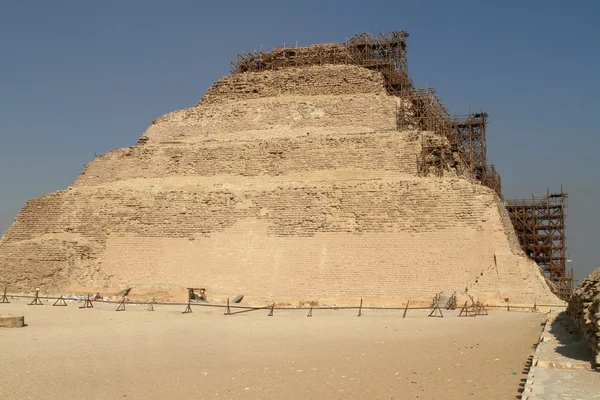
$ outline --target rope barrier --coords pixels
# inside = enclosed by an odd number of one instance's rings
[[[275,303],[265,306],[247,306],[232,304],[231,305],[228,298],[227,304],[193,303],[191,301],[185,302],[157,302],[154,298],[149,301],[138,301],[130,299],[126,300],[128,305],[140,305],[147,306],[149,311],[154,311],[154,306],[186,306],[186,312],[189,313],[192,307],[201,307],[226,308],[224,315],[232,315],[259,310],[270,309],[269,315],[273,315],[273,310],[280,310],[297,311],[301,310],[306,311],[307,307],[296,307],[276,306]],[[8,303],[8,298],[19,299],[33,299],[32,303],[42,305],[41,300],[56,300],[57,304],[62,304],[63,301],[84,302],[85,304],[83,308],[94,308],[92,303],[107,304],[119,304],[118,311],[125,310],[125,303],[123,299],[119,300],[93,300],[88,296],[85,298],[70,298],[63,295],[55,296],[25,295],[9,294],[5,292],[2,296],[3,302],[0,303]],[[408,310],[433,310],[437,307],[427,306],[410,306],[410,301],[403,307],[365,306],[361,297],[359,306],[317,306],[311,305],[307,316],[313,316],[313,311],[322,310],[358,310],[358,316],[362,316],[364,310],[404,311],[403,318],[405,318]],[[564,308],[566,305],[552,304],[539,304],[535,301],[533,305],[520,305],[516,304],[504,305],[497,305],[481,304],[488,309],[504,309],[508,311],[527,310],[531,312],[539,312],[541,308]],[[232,309],[242,311],[231,311]]]

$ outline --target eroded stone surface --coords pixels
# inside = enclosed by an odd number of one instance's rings
[[[24,321],[24,317],[22,316],[15,316],[11,314],[0,314],[0,328],[20,328],[25,326]]]
[[[328,65],[235,75],[218,80],[196,107],[170,113],[154,121],[135,147],[111,151],[91,162],[71,188],[30,200],[0,241],[0,284],[8,284],[13,292],[41,286],[43,290],[85,291],[126,285],[151,291],[200,286],[209,288],[212,297],[238,295],[291,298],[341,298],[374,297],[401,299],[430,299],[436,293],[469,293],[495,303],[509,297],[512,304],[557,304],[535,265],[523,255],[503,205],[491,190],[456,177],[450,170],[444,178],[416,177],[416,161],[425,132],[396,132],[397,97],[387,95],[380,74],[356,66]]]
[[[593,362],[596,367],[600,369],[600,267],[594,271],[578,286],[569,302],[567,311],[572,329],[578,331],[593,354]]]

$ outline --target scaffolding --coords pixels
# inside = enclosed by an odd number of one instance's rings
[[[392,95],[397,95],[405,88],[413,87],[408,75],[407,52],[407,41],[409,34],[404,31],[393,31],[376,34],[365,33],[359,34],[346,41],[345,45],[348,49],[352,57],[356,64],[372,70],[382,72],[388,93]]]
[[[429,131],[448,140],[449,152],[429,143],[422,143],[421,153],[417,158],[417,167],[421,176],[426,176],[430,166],[432,157],[440,157],[435,163],[439,167],[434,169],[437,176],[441,175],[443,168],[450,167],[454,169],[458,175],[478,182],[494,190],[501,198],[501,178],[495,167],[487,164],[487,154],[486,133],[488,114],[482,111],[464,116],[456,115],[451,117],[433,88],[421,89],[415,89],[410,87],[400,91],[400,101],[397,113],[397,130],[418,130]]]
[[[441,139],[446,139],[446,141],[423,137],[421,145],[421,151],[417,158],[417,169],[420,176],[426,176],[430,173],[432,165],[435,176],[442,176],[445,168],[450,167],[454,169],[458,175],[464,175],[466,168],[465,160],[461,156],[461,152],[455,140],[453,133],[451,119],[447,110],[433,88],[419,89],[411,87],[405,87],[398,93],[400,100],[397,111],[397,127],[398,131],[409,130],[429,131]]]
[[[421,153],[417,158],[417,169],[422,177],[431,173],[442,177],[446,168],[452,168],[456,174],[489,187],[501,196],[500,177],[496,169],[487,165],[486,140],[487,112],[470,113],[466,116],[450,115],[433,88],[418,89],[414,87],[408,74],[407,51],[407,41],[409,34],[404,31],[393,31],[376,34],[364,33],[355,35],[342,44],[332,43],[302,47],[285,45],[270,51],[263,50],[240,54],[230,63],[230,72],[234,74],[275,70],[291,67],[303,67],[330,64],[356,65],[381,73],[387,93],[399,97],[396,126],[398,130],[413,130],[428,131],[447,139],[447,143],[440,145],[430,143],[422,145]]]
[[[452,124],[450,120],[450,116],[447,110],[433,88],[419,89],[411,87],[406,87],[397,94],[401,99],[397,112],[397,126],[399,130],[410,129],[415,129],[433,132],[452,141]]]
[[[455,143],[468,169],[468,175],[474,179],[484,182],[487,168],[487,152],[486,139],[487,113],[481,111],[478,113],[470,113],[466,116],[454,116],[451,122],[452,130],[452,142]]]
[[[239,53],[234,61],[231,62],[230,69],[231,74],[235,74],[249,72],[258,72],[270,70],[276,70],[291,67],[300,67],[330,64],[354,64],[351,55],[346,46],[334,43],[322,44],[303,47],[285,45],[281,47],[268,51],[263,50],[246,53]]]
[[[486,166],[485,172],[482,178],[481,183],[486,186],[494,190],[499,197],[502,198],[502,188],[501,177],[493,164]]]
[[[567,273],[566,266],[565,223],[568,194],[563,192],[561,187],[561,193],[551,194],[548,189],[545,195],[533,195],[530,199],[509,200],[505,203],[522,248],[526,255],[537,263],[555,294],[564,299],[568,299],[573,292],[573,270]]]
[[[453,152],[446,139],[436,135],[427,135],[425,134],[421,136],[421,150],[416,157],[417,171],[417,175],[421,177],[434,176],[439,177],[443,177],[445,173],[450,173],[457,170],[460,164],[457,158],[457,153]]]
[[[303,47],[293,46],[284,46],[268,51],[263,50],[238,54],[236,58],[230,65],[230,72],[234,74],[248,72],[257,72],[269,70],[275,70],[290,67],[300,67],[331,64],[355,65],[381,72],[385,82],[386,89],[390,95],[396,95],[404,88],[413,86],[408,76],[406,52],[408,33],[404,31],[393,31],[375,34],[366,33],[358,34],[348,40],[343,44],[331,43]]]

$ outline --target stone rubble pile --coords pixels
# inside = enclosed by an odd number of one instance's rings
[[[584,339],[588,344],[594,355],[594,368],[600,368],[600,266],[588,276],[579,286],[575,291],[569,303],[567,310],[572,326],[576,328],[582,335]]]

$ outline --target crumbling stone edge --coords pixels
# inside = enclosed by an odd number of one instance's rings
[[[538,364],[540,352],[545,341],[544,338],[547,337],[552,323],[557,318],[558,314],[554,312],[552,313],[548,313],[545,320],[537,342],[535,348],[526,380],[522,396],[522,400],[542,400],[534,393],[539,393],[543,382],[537,382],[536,377],[536,370],[535,366]]]

